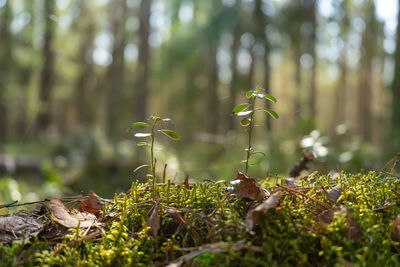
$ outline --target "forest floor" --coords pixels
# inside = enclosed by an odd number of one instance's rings
[[[303,177],[257,181],[240,172],[232,182],[218,181],[209,181],[190,183],[188,179],[179,184],[168,181],[159,184],[134,182],[128,191],[115,196],[112,200],[104,199],[92,192],[86,196],[81,195],[59,199],[44,200],[33,212],[24,211],[0,217],[0,266],[192,266],[240,266],[244,265],[259,266],[367,266],[400,266],[400,176],[395,174],[395,163],[379,172],[360,173],[354,174],[339,172],[332,176],[314,173]],[[17,203],[0,206],[11,210]]]

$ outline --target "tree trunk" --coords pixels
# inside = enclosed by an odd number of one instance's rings
[[[255,3],[254,15],[256,31],[256,39],[264,45],[264,55],[263,59],[264,71],[264,83],[262,87],[265,89],[266,93],[271,94],[271,87],[270,83],[271,77],[270,54],[270,48],[269,37],[265,33],[265,29],[268,25],[268,18],[262,11],[262,0],[256,0]],[[266,116],[266,127],[268,130],[272,130],[272,116]],[[272,104],[270,101],[266,101],[266,107],[270,109],[272,108]]]
[[[340,52],[339,63],[339,79],[337,83],[337,87],[335,91],[335,100],[332,115],[332,120],[331,132],[332,136],[335,136],[335,130],[336,126],[345,122],[346,117],[346,103],[347,98],[346,96],[348,84],[348,68],[346,56],[347,55],[348,43],[347,37],[349,30],[350,23],[349,19],[348,6],[348,0],[344,0],[341,5],[342,6],[343,18],[341,21],[341,31],[340,35],[343,42],[343,46]]]
[[[372,130],[371,125],[372,115],[371,111],[372,105],[372,90],[371,86],[372,80],[372,60],[373,60],[375,45],[374,47],[375,40],[373,33],[374,26],[375,20],[375,15],[374,4],[371,0],[366,6],[367,8],[365,16],[366,25],[365,29],[363,33],[362,41],[360,65],[359,69],[358,96],[358,108],[357,112],[358,116],[358,126],[357,133],[362,136],[365,141],[370,141],[372,137],[371,132]]]
[[[36,134],[47,131],[51,123],[51,97],[54,80],[54,53],[52,45],[54,37],[54,33],[55,23],[51,18],[55,10],[55,1],[51,0],[46,0],[45,3],[44,9],[45,25],[45,29],[42,52],[44,61],[43,64],[40,77],[39,106],[39,110],[36,123]]]
[[[317,25],[316,20],[316,0],[311,0],[310,15],[310,22],[312,26],[312,31],[310,41],[310,53],[313,60],[313,63],[311,69],[310,92],[310,104],[311,116],[314,120],[316,119],[317,111],[317,101],[316,99],[317,97],[316,80],[317,75],[316,71],[317,71],[316,65],[317,67],[316,46],[316,29]]]
[[[215,43],[215,47],[210,47],[208,55],[209,68],[208,66],[209,75],[207,93],[207,115],[206,122],[209,133],[217,133],[218,129],[219,117],[219,109],[218,86],[218,69],[216,56],[217,56],[217,46]]]
[[[394,57],[395,63],[394,78],[392,84],[392,133],[393,141],[395,141],[398,148],[400,145],[400,89],[400,12],[399,10],[397,19],[396,38],[396,48]],[[398,5],[400,8],[400,0],[398,0]]]
[[[11,15],[10,1],[6,1],[2,9],[1,16],[0,31],[2,42],[1,40],[2,45],[0,47],[0,144],[4,144],[7,140],[7,106],[5,96],[7,90],[9,73],[10,65],[12,57],[11,58],[12,49],[10,29]],[[0,151],[2,150],[1,145],[0,147]]]
[[[293,50],[294,52],[293,56],[294,56],[295,69],[294,78],[295,85],[294,102],[293,101],[294,109],[294,122],[296,123],[300,121],[301,115],[301,92],[302,87],[301,72],[301,63],[300,65],[301,49],[300,44],[294,44]]]
[[[139,11],[139,19],[140,23],[139,28],[139,35],[140,41],[139,41],[137,73],[138,73],[137,79],[136,90],[134,104],[135,120],[145,120],[147,117],[147,100],[149,91],[148,86],[149,64],[149,59],[150,55],[148,42],[150,30],[150,22],[149,22],[151,7],[151,0],[142,0],[140,4]]]
[[[126,1],[116,0],[111,1],[111,13],[112,29],[114,40],[112,54],[112,62],[108,68],[107,75],[108,86],[107,109],[107,113],[108,119],[107,124],[107,128],[109,136],[114,137],[118,135],[123,130],[118,128],[119,124],[118,124],[122,106],[121,103],[122,100],[121,95],[123,91],[124,83],[124,71],[125,67],[124,60],[124,51],[126,43],[125,32],[125,26],[127,11]]]
[[[76,122],[79,124],[87,125],[93,122],[94,118],[94,105],[96,101],[92,99],[94,95],[94,83],[93,78],[94,72],[94,68],[92,60],[92,54],[94,49],[95,27],[93,15],[90,11],[90,5],[93,1],[84,0],[80,0],[80,17],[78,21],[78,32],[80,33],[81,39],[80,47],[78,52],[80,64],[78,67],[80,69],[78,77],[76,81],[75,90],[75,110],[78,114]]]
[[[239,46],[240,46],[240,30],[239,21],[238,23],[234,29],[233,34],[233,43],[231,49],[231,62],[230,66],[232,75],[231,82],[229,88],[229,99],[228,110],[227,114],[232,114],[232,110],[233,110],[236,104],[236,95],[237,95],[239,79],[237,66]],[[228,122],[228,129],[230,130],[234,130],[235,126],[235,120],[234,116],[230,116]]]

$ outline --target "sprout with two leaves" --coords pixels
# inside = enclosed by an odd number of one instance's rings
[[[159,117],[151,115],[148,120],[148,123],[144,122],[137,122],[133,123],[130,129],[133,129],[137,127],[144,127],[149,128],[150,132],[141,132],[135,133],[134,137],[141,138],[150,138],[150,142],[138,142],[137,145],[140,146],[150,146],[150,151],[151,163],[150,165],[146,164],[138,167],[133,171],[135,172],[142,168],[146,167],[150,169],[153,183],[153,192],[155,195],[155,186],[156,176],[155,172],[156,168],[156,159],[154,155],[154,146],[155,136],[157,132],[159,132],[167,136],[173,140],[180,140],[180,135],[172,130],[164,129],[156,129],[156,126],[161,122],[168,123],[173,126],[175,125],[172,120],[168,118],[162,119]]]
[[[246,98],[250,99],[250,103],[245,103],[237,105],[233,110],[233,114],[237,116],[242,118],[240,122],[242,126],[247,128],[248,138],[248,145],[246,149],[245,148],[246,154],[246,159],[242,161],[245,163],[245,173],[247,176],[249,165],[249,160],[251,156],[256,153],[262,153],[260,152],[253,151],[252,146],[252,136],[254,125],[254,115],[256,111],[263,111],[278,120],[279,116],[275,111],[267,108],[256,108],[255,105],[256,99],[262,99],[271,101],[275,103],[277,102],[276,98],[268,94],[260,92],[260,86],[256,86],[255,90],[249,90],[246,94]]]

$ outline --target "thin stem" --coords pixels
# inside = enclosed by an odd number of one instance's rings
[[[156,179],[155,172],[156,164],[156,160],[154,157],[154,149],[155,131],[155,122],[152,126],[151,143],[151,169],[153,178],[152,185],[153,193],[153,197],[155,197],[155,184]]]
[[[250,122],[248,130],[248,142],[247,155],[245,165],[245,173],[247,176],[249,164],[249,160],[251,155],[251,147],[252,137],[253,123],[253,119],[255,111],[255,97],[252,97],[251,100],[252,109],[252,113],[250,115]]]

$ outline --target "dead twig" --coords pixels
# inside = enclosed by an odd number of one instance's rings
[[[309,151],[305,151],[302,156],[301,158],[290,171],[289,174],[290,177],[296,177],[300,175],[301,171],[306,170],[308,169],[307,164],[308,163],[312,161],[316,160],[316,158],[313,152]]]

